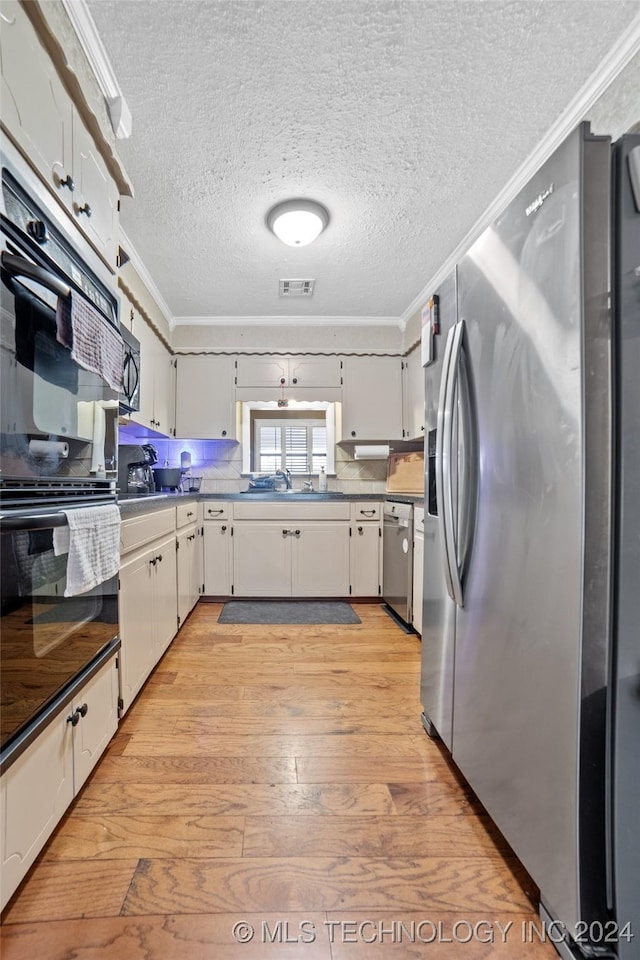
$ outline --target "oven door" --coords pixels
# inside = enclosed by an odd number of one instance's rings
[[[0,518],[1,592],[0,686],[1,690],[0,733],[2,755],[17,741],[24,742],[25,733],[36,735],[48,708],[64,697],[77,678],[86,674],[108,649],[118,643],[118,601],[116,576],[80,596],[64,598],[67,555],[55,556],[53,549],[53,527],[66,524],[65,514],[50,509],[31,512],[19,511],[7,512]]]

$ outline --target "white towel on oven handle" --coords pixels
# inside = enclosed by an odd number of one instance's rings
[[[54,552],[57,556],[68,552],[65,598],[82,594],[117,574],[120,560],[120,513],[117,505],[104,505],[84,507],[61,511],[66,515],[67,526],[55,527],[53,533]]]

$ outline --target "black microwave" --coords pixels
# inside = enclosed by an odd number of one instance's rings
[[[123,373],[124,387],[119,399],[119,409],[121,414],[126,414],[140,410],[140,343],[127,328],[122,327],[121,332],[124,343],[124,364]]]

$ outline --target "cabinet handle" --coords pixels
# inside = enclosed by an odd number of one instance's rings
[[[284,377],[283,376],[280,380],[280,383],[281,385],[285,385],[286,381]]]
[[[84,215],[89,219],[92,215],[92,211],[89,204],[85,202],[82,206],[77,207],[77,216]]]
[[[221,434],[224,438],[227,434],[227,430],[223,430],[222,429]]]
[[[158,555],[156,559],[157,559],[158,562],[162,562],[163,557],[162,555]]]
[[[208,511],[207,509],[208,514],[213,516],[222,514],[224,511],[223,509],[215,510],[208,508]]]
[[[191,517],[195,514],[191,511],[188,511],[186,515],[187,517]]]
[[[362,509],[359,511],[362,515],[367,516],[374,516],[376,511],[374,510],[376,509],[370,510],[364,510]]]
[[[363,528],[362,526],[358,526],[357,529],[359,534],[363,535]]]
[[[351,430],[353,431],[351,431],[351,436],[354,437],[356,436],[356,431]]]
[[[294,385],[297,384],[298,380],[298,379],[294,377],[292,381]]]
[[[157,558],[153,558],[148,562],[152,565],[155,566],[157,562]]]
[[[71,176],[67,175],[64,179],[59,179],[59,187],[64,187],[68,188],[71,193],[75,190],[75,183]]]
[[[224,533],[226,532],[227,528],[226,524],[221,527],[221,532]]]
[[[282,535],[285,536],[287,536],[289,532],[287,529],[283,529],[282,531]]]
[[[74,728],[78,723],[81,717],[77,709],[74,713],[66,718],[66,722],[71,724]]]
[[[88,711],[88,706],[86,702],[85,701],[77,710],[78,711],[81,717],[85,717],[87,715]]]
[[[295,530],[295,534],[298,538],[300,535],[301,531],[298,529]]]

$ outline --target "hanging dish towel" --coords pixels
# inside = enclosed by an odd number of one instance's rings
[[[68,526],[54,528],[53,542],[55,556],[68,553],[66,577],[65,597],[75,596],[85,592],[116,575],[119,569],[120,527],[120,514],[118,506],[116,504],[85,507],[64,511]]]
[[[123,390],[124,344],[120,334],[90,302],[78,294],[72,292],[68,298],[58,297],[56,318],[57,332],[57,342],[71,350],[71,357],[80,367],[97,374],[105,380],[113,390],[119,392]]]

